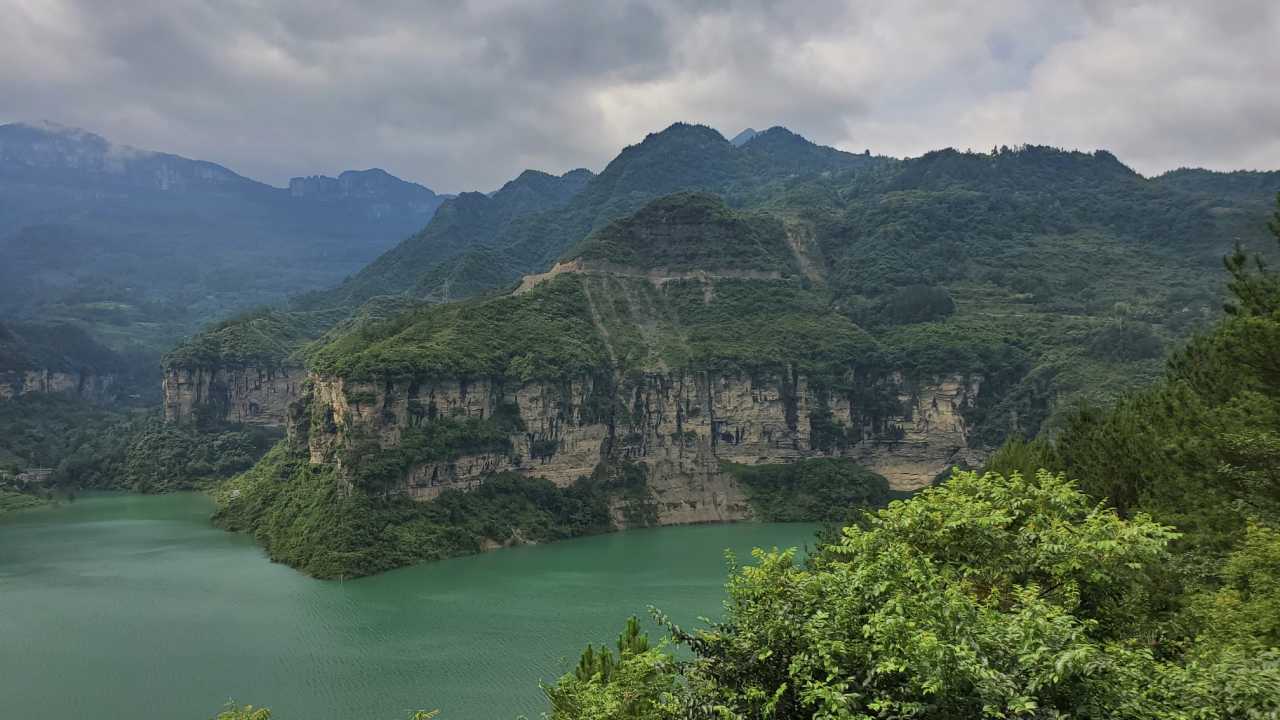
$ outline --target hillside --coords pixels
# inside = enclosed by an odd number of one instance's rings
[[[332,290],[315,292],[301,298],[295,304],[302,308],[351,307],[377,295],[400,294],[414,289],[435,264],[446,258],[459,255],[475,247],[493,245],[493,239],[505,233],[519,218],[562,207],[580,193],[593,177],[590,171],[578,169],[558,177],[532,170],[526,171],[491,195],[475,192],[464,193],[443,203],[430,223]],[[427,291],[448,286],[444,277],[431,287]],[[510,263],[504,260],[495,264],[499,269]],[[482,264],[493,265],[487,257]]]

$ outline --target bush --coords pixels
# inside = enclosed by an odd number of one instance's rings
[[[756,517],[762,520],[780,522],[813,521],[847,521],[858,515],[863,509],[882,506],[894,497],[885,478],[860,466],[847,458],[818,458],[783,464],[754,465],[722,464],[722,468],[741,483]]]

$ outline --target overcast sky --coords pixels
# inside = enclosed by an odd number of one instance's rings
[[[730,136],[745,127],[786,126],[819,143],[904,157],[944,146],[979,149],[1030,142],[1084,149],[1106,148],[1147,175],[1183,165],[1219,168],[1280,168],[1280,3],[1275,0],[1204,0],[1181,2],[959,0],[928,2],[894,0],[774,2],[392,0],[362,3],[325,0],[0,0],[0,121],[49,120],[94,131],[118,142],[220,162],[243,174],[281,185],[291,176],[377,166],[440,191],[495,188],[527,167],[559,172],[583,165],[597,171],[623,147],[678,120],[706,123]]]

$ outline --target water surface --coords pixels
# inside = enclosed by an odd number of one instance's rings
[[[721,613],[726,548],[745,559],[753,546],[797,546],[812,540],[813,525],[743,524],[642,530],[495,552],[418,566],[355,581],[319,582],[268,560],[250,538],[213,529],[207,522],[213,503],[197,493],[161,496],[105,495],[84,497],[64,506],[17,513],[0,519],[0,692],[7,717],[30,719],[92,717],[96,720],[205,720],[229,699],[271,706],[279,720],[402,720],[410,708],[441,708],[441,720],[537,719],[545,708],[537,683],[565,673],[586,641],[613,640],[627,614],[645,615],[647,605],[656,605],[684,625]]]

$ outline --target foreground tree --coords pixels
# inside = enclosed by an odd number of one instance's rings
[[[584,650],[575,670],[544,690],[550,702],[552,720],[575,718],[610,718],[618,720],[640,720],[660,716],[662,704],[670,699],[670,694],[674,687],[675,671],[672,659],[660,649],[651,647],[647,635],[641,632],[638,619],[631,616],[617,641],[617,658],[608,648],[602,647],[598,651],[590,645]]]
[[[729,582],[725,621],[691,634],[672,626],[673,637],[693,650],[694,659],[680,664],[651,651],[626,659],[608,682],[583,683],[576,675],[566,676],[552,692],[573,691],[575,706],[553,706],[555,718],[925,718],[1238,718],[1280,712],[1280,667],[1267,652],[1227,652],[1205,661],[1178,662],[1156,593],[1174,531],[1139,513],[1125,520],[1079,491],[1066,477],[1041,472],[1032,477],[956,472],[949,482],[870,516],[863,527],[851,527],[806,567],[795,562],[794,551],[756,553],[756,564],[737,569]],[[621,697],[646,714],[619,714]]]

